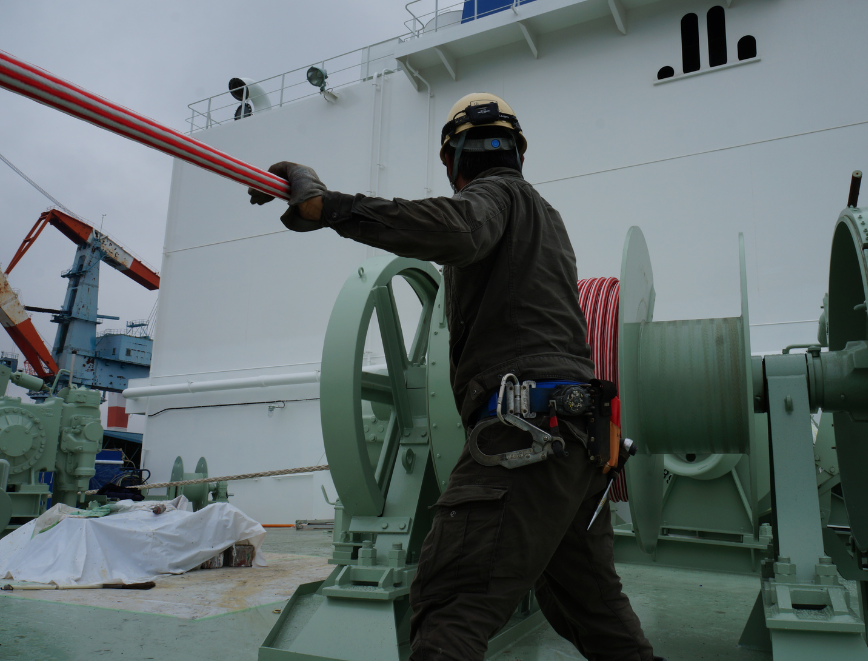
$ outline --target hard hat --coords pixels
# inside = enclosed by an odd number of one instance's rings
[[[441,161],[445,164],[444,156],[446,145],[458,135],[472,128],[483,126],[498,126],[514,131],[516,147],[520,155],[526,152],[527,144],[518,121],[512,109],[502,98],[490,93],[472,93],[461,98],[454,104],[449,113],[447,121],[442,130],[440,155]]]

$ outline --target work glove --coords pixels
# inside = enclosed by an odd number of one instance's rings
[[[281,216],[281,220],[286,227],[295,231],[311,231],[324,227],[324,222],[306,220],[299,215],[296,206],[305,201],[315,197],[322,196],[327,190],[325,186],[312,168],[291,162],[283,161],[272,165],[268,168],[269,172],[287,180],[290,194],[289,209]],[[248,192],[251,204],[262,205],[274,200],[274,196],[249,187]]]

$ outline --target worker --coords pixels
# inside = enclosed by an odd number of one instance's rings
[[[517,382],[548,380],[564,384],[586,384],[595,377],[586,337],[586,321],[578,303],[576,256],[560,214],[521,176],[527,142],[513,110],[504,100],[488,92],[466,95],[453,106],[442,130],[440,156],[455,195],[411,201],[330,192],[310,167],[288,162],[272,164],[269,171],[289,181],[289,209],[280,219],[295,232],[330,228],[343,237],[402,256],[442,263],[450,346],[452,389],[467,432],[485,420],[486,426],[476,439],[480,450],[490,456],[528,448],[530,435],[514,425],[491,423],[492,402],[508,375]],[[561,419],[559,432],[567,448],[556,456],[515,468],[480,463],[464,449],[437,504],[432,528],[423,545],[411,591],[411,661],[482,661],[490,639],[508,620],[532,587],[544,615],[555,630],[590,660],[651,661],[655,659],[614,567],[613,534],[608,504],[588,529],[607,482],[600,465],[586,451],[588,418]],[[263,204],[275,198],[250,188],[251,204]]]

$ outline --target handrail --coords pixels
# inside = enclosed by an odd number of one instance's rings
[[[439,0],[435,0],[435,10],[418,15],[409,9],[409,5],[415,4],[422,0],[412,0],[404,6],[413,19],[408,19],[403,23],[413,38],[419,38],[425,31],[426,22],[432,18],[436,20],[431,32],[457,24],[453,22],[443,25],[439,25],[439,17],[459,6],[463,7],[467,3],[463,1],[441,8],[439,6]],[[516,8],[521,6],[525,0],[510,0],[499,6],[479,13],[478,0],[474,0],[472,17],[462,18],[461,23],[489,16],[511,8],[514,13],[518,13]],[[416,28],[416,22],[422,27]]]
[[[404,5],[411,18],[403,22],[408,32],[392,39],[372,44],[256,81],[266,91],[262,94],[244,99],[253,106],[253,115],[263,110],[256,111],[256,99],[264,95],[272,99],[271,94],[279,97],[271,106],[278,107],[319,94],[319,90],[298,94],[286,94],[290,90],[310,84],[304,77],[287,85],[287,78],[307,71],[310,66],[322,66],[328,69],[330,86],[327,90],[333,90],[368,79],[378,71],[390,68],[388,58],[394,58],[394,50],[371,58],[373,48],[392,42],[396,44],[420,37],[427,31],[436,31],[470,20],[476,20],[510,8],[514,11],[524,0],[505,1],[503,5],[480,13],[478,7],[478,0],[474,0],[473,15],[441,26],[440,16],[466,5],[463,0],[441,7],[441,0],[434,0],[434,11],[417,14],[410,8],[423,0],[410,0]],[[239,102],[227,91],[192,102],[187,106],[191,114],[185,121],[189,124],[189,134],[234,120],[234,110]],[[333,70],[325,65],[356,54],[360,55],[359,60]],[[354,69],[360,70],[358,77],[340,76]],[[426,21],[430,22],[433,17],[434,25],[426,31]],[[221,100],[226,95],[231,99],[227,104]],[[275,89],[268,90],[268,84],[275,84]],[[246,115],[242,108],[242,117]]]
[[[463,21],[449,23],[441,26],[439,23],[439,17],[453,10],[457,7],[463,7],[465,3],[463,0],[441,8],[439,0],[434,0],[435,4],[435,10],[424,13],[417,16],[409,9],[409,5],[423,1],[421,0],[412,0],[404,7],[413,18],[407,20],[403,23],[413,38],[419,38],[425,31],[434,31],[454,25]],[[478,0],[474,0],[474,14],[473,18],[468,20],[475,20],[480,16],[478,13]],[[425,30],[426,23],[434,18],[435,24],[432,30]],[[484,16],[492,12],[484,12]],[[416,28],[417,21],[420,27]],[[412,20],[412,26],[408,25]]]
[[[246,97],[246,102],[253,106],[253,115],[263,110],[256,111],[256,99],[264,96],[279,95],[279,101],[273,102],[271,107],[277,107],[319,94],[320,90],[311,88],[309,93],[291,94],[290,90],[297,88],[308,89],[309,83],[304,75],[310,66],[322,66],[356,54],[360,55],[359,60],[343,64],[335,69],[328,68],[330,86],[329,91],[370,78],[375,70],[389,69],[389,59],[394,57],[394,50],[381,54],[369,52],[373,47],[392,42],[398,43],[399,38],[395,38],[343,53],[331,58],[262,79],[250,84],[260,85],[265,92],[255,96]],[[231,90],[187,104],[191,114],[186,120],[189,124],[189,133],[235,120],[234,111],[241,102],[231,96]],[[299,80],[287,82],[287,78],[297,73]],[[346,75],[354,70],[358,70],[359,75]]]
[[[411,32],[412,32],[418,36],[418,34],[415,29],[415,24],[417,20],[424,29],[424,24],[409,8],[410,4],[415,4],[423,0],[412,0],[405,5],[405,10],[413,16],[414,21],[413,28],[410,28]],[[406,20],[404,24],[406,27]]]

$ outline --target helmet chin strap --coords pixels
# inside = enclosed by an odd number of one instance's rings
[[[464,131],[459,136],[455,146],[455,155],[453,161],[452,172],[450,179],[450,183],[454,192],[458,192],[456,181],[458,173],[460,157],[463,151],[468,132]]]

